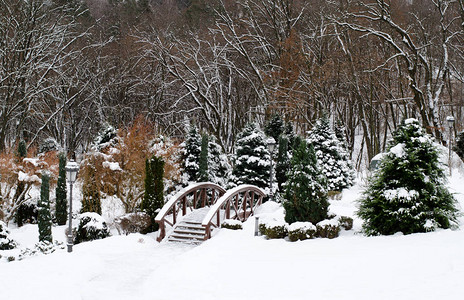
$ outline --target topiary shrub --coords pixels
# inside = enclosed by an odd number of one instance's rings
[[[330,220],[324,220],[316,224],[317,232],[317,234],[319,237],[332,239],[338,237],[339,235],[340,230],[340,226],[337,220],[334,219]]]
[[[344,228],[346,230],[351,230],[353,226],[353,219],[349,217],[345,216],[339,216],[337,219],[340,227]]]
[[[10,237],[10,233],[5,223],[1,221],[0,222],[0,250],[7,250],[14,249],[17,245],[17,243]]]
[[[283,222],[273,221],[272,221],[260,225],[260,232],[264,235],[265,235],[270,239],[277,239],[284,238],[286,237],[288,233],[287,228],[287,224]]]
[[[242,222],[238,221],[239,220],[225,219],[221,225],[221,228],[224,228],[234,230],[239,230],[243,229]]]
[[[110,236],[109,230],[105,220],[99,214],[91,212],[87,212],[79,215],[78,217],[79,223],[74,240],[74,243],[77,244],[82,242],[89,241],[106,238],[106,237]]]
[[[310,222],[296,222],[294,223],[293,223],[287,227],[288,232],[288,236],[291,242],[292,241],[303,240],[315,238],[317,233],[317,228]]]
[[[134,213],[130,213],[116,218],[114,221],[119,234],[123,234],[127,235],[130,233],[143,233],[148,231],[151,226],[151,217],[147,213],[141,212]]]

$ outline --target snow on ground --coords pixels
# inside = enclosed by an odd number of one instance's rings
[[[157,243],[152,235],[132,234],[128,236],[115,236],[102,240],[75,245],[73,253],[67,253],[65,249],[52,254],[28,258],[24,260],[7,263],[5,259],[0,260],[0,283],[1,299],[159,299],[177,300],[188,299],[343,299],[461,299],[464,292],[464,229],[454,231],[442,230],[432,233],[371,237],[365,237],[352,231],[344,232],[336,240],[316,239],[291,243],[284,240],[267,240],[263,237],[254,237],[254,220],[250,219],[240,231],[222,229],[210,240],[197,247],[175,244]],[[362,189],[359,184],[350,190],[344,191],[342,201],[331,201],[331,211],[338,214],[352,216],[355,210],[355,201]],[[34,245],[38,235],[36,225],[27,225],[18,229],[12,229],[12,235],[23,246]],[[449,185],[464,208],[464,176],[455,171]],[[282,216],[282,210],[272,203],[263,206],[260,212],[261,217]],[[54,238],[64,241],[63,226],[53,228]],[[355,218],[355,229],[359,229],[362,223]],[[464,217],[459,219],[464,227]],[[0,252],[3,256],[7,251]]]

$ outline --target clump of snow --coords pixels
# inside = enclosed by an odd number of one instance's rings
[[[27,182],[32,182],[41,183],[41,179],[36,175],[29,175],[21,171],[19,171],[18,174],[18,181]]]
[[[223,224],[231,226],[241,226],[242,224],[242,222],[238,220],[232,219],[226,219],[221,223]]]
[[[392,201],[396,199],[403,199],[409,201],[419,196],[418,192],[414,190],[409,191],[402,187],[401,188],[385,190],[383,193],[384,196],[387,200]]]
[[[400,158],[405,156],[406,153],[405,152],[404,147],[405,149],[405,145],[404,143],[400,143],[391,148],[389,152]]]
[[[113,171],[122,171],[122,170],[118,162],[114,162],[104,161],[102,164],[103,167],[108,168]]]
[[[303,230],[303,231],[312,230],[316,231],[316,226],[310,222],[295,222],[287,226],[287,229],[290,233],[290,231]]]
[[[321,227],[328,226],[339,226],[339,222],[338,219],[334,218],[332,219],[326,219],[317,223],[316,225]]]

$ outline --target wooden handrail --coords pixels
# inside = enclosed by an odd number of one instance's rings
[[[159,224],[159,234],[157,238],[159,242],[166,236],[166,223],[172,226],[176,225],[178,212],[182,207],[182,215],[187,214],[187,206],[190,206],[191,210],[195,209],[199,202],[202,208],[209,203],[214,204],[217,199],[212,199],[208,202],[206,198],[207,196],[206,189],[213,189],[213,198],[215,197],[217,190],[220,197],[222,195],[226,192],[224,188],[212,182],[201,182],[192,184],[184,188],[177,193],[164,205],[155,218],[155,222]],[[193,203],[187,203],[187,196],[194,192]],[[165,218],[172,213],[172,223]],[[200,191],[200,199],[197,199],[197,192]]]
[[[268,194],[262,189],[253,185],[248,185],[241,185],[229,190],[217,200],[215,204],[210,209],[202,221],[202,226],[206,228],[205,240],[211,237],[211,226],[220,227],[220,216],[221,208],[225,207],[225,217],[230,219],[230,211],[235,210],[235,218],[243,217],[241,221],[245,221],[250,216],[254,214],[256,208],[261,205],[263,198]],[[243,192],[243,198],[241,203],[239,205],[239,197]],[[258,198],[254,206],[254,202],[256,195]],[[249,201],[249,211],[246,210]],[[213,220],[216,215],[216,225]],[[240,215],[239,211],[242,211],[243,216]]]

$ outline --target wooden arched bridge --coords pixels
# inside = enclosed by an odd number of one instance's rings
[[[225,219],[235,219],[243,222],[249,217],[253,215],[257,207],[262,204],[263,198],[267,195],[265,191],[258,187],[253,185],[241,185],[227,191],[217,184],[210,182],[202,182],[191,184],[180,191],[169,200],[158,213],[155,220],[159,225],[159,235],[157,239],[159,242],[163,240],[180,242],[199,243],[210,238],[212,229],[220,226]]]

